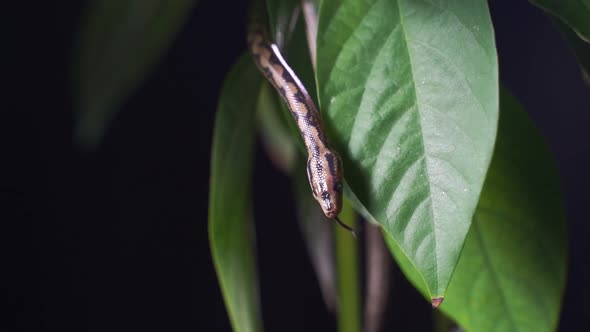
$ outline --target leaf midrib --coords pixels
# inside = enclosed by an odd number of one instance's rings
[[[428,196],[430,199],[429,210],[431,223],[432,233],[433,234],[432,238],[435,254],[434,260],[435,274],[436,295],[432,295],[432,290],[430,291],[432,298],[445,295],[443,294],[438,294],[439,290],[438,272],[438,254],[436,236],[436,232],[434,222],[434,208],[433,210],[434,201],[432,198],[431,177],[428,162],[428,155],[423,135],[423,126],[420,111],[420,102],[418,98],[417,90],[414,78],[414,73],[411,52],[408,43],[409,39],[406,30],[403,18],[401,5],[399,0],[396,2],[398,10],[400,26],[404,37],[404,45],[407,51],[411,81],[415,101],[418,114],[418,123],[420,127],[420,138],[424,155],[424,159],[428,186]]]
[[[431,179],[428,163],[428,159],[429,159],[423,135],[423,130],[422,119],[420,113],[420,103],[416,92],[417,88],[414,80],[412,58],[409,46],[407,42],[408,38],[404,24],[401,6],[397,0],[396,2],[398,9],[399,21],[399,25],[403,35],[404,43],[408,57],[409,68],[410,78],[411,76],[412,91],[415,102],[416,111],[418,114],[418,124],[420,128],[420,139],[422,147],[425,167],[426,171],[428,193],[427,196],[430,200],[429,209],[430,218],[432,222],[430,223],[433,236],[432,238],[435,254],[433,261],[435,270],[434,277],[436,289],[430,289],[427,283],[431,297],[443,296],[445,294],[438,294],[439,290],[439,285],[438,254],[435,228],[434,221],[434,213],[432,196]],[[364,83],[362,86],[364,95],[364,90],[372,70],[370,70]],[[357,26],[346,39],[344,44],[351,39],[358,26]],[[379,2],[377,1],[370,6],[364,16]],[[332,66],[329,72],[328,77],[332,76],[335,66]],[[359,116],[355,116],[352,127],[353,128]],[[380,54],[382,49],[386,44],[384,43],[377,54]],[[349,135],[348,144],[350,147],[350,139],[353,135]],[[422,275],[421,269],[417,271]],[[342,47],[339,54],[340,56],[342,53]],[[359,106],[362,104],[362,96]],[[362,19],[358,24],[362,23]]]

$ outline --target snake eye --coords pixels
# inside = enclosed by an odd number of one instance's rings
[[[342,191],[342,184],[339,182],[335,182],[334,187],[334,191],[335,191],[339,193],[343,192]]]

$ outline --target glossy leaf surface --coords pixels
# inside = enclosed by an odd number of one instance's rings
[[[550,154],[540,135],[518,103],[506,93],[502,93],[500,124],[495,152],[476,213],[457,267],[448,289],[446,298],[440,308],[468,331],[554,331],[557,324],[566,277],[566,226],[557,172]],[[427,296],[423,282],[411,265],[395,247],[393,241],[389,240],[396,255],[401,258],[401,266],[414,284]]]
[[[493,32],[486,1],[396,1],[384,0],[348,1],[326,0],[321,3],[317,43],[317,81],[322,114],[326,120],[330,137],[343,157],[345,177],[360,211],[364,210],[393,238],[424,280],[431,298],[443,297],[460,254],[479,196],[492,153],[496,133],[498,106],[498,84],[497,63]]]

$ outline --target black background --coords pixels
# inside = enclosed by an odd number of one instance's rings
[[[9,32],[14,57],[8,64],[17,72],[10,85],[18,91],[16,103],[6,107],[4,165],[8,167],[3,185],[4,247],[2,297],[10,309],[0,323],[1,331],[124,331],[147,330],[192,331],[230,331],[229,325],[211,261],[207,236],[207,203],[210,149],[214,114],[222,80],[234,60],[245,50],[244,23],[247,3],[203,0],[195,8],[188,22],[151,76],[122,108],[98,151],[86,152],[72,144],[73,111],[70,78],[71,50],[85,2],[60,3],[49,8],[31,5],[14,13]],[[590,89],[583,83],[575,59],[547,16],[524,1],[490,1],[498,48],[501,80],[521,101],[543,133],[558,162],[566,201],[570,239],[569,271],[560,324],[561,331],[575,331],[589,320],[588,257],[590,155]],[[288,179],[274,169],[259,147],[254,175],[255,207],[263,313],[267,331],[335,331],[335,318],[325,309],[295,220]],[[430,305],[419,296],[396,269],[395,284],[387,314],[387,330],[428,331],[432,325]]]

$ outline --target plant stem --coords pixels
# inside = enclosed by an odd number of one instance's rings
[[[338,312],[338,332],[361,332],[360,288],[359,271],[358,243],[352,234],[338,225],[335,225],[336,243],[336,253],[338,292],[339,299]],[[352,227],[356,227],[356,216],[352,207],[348,201],[344,198],[343,203],[343,208],[340,214],[341,221]]]

